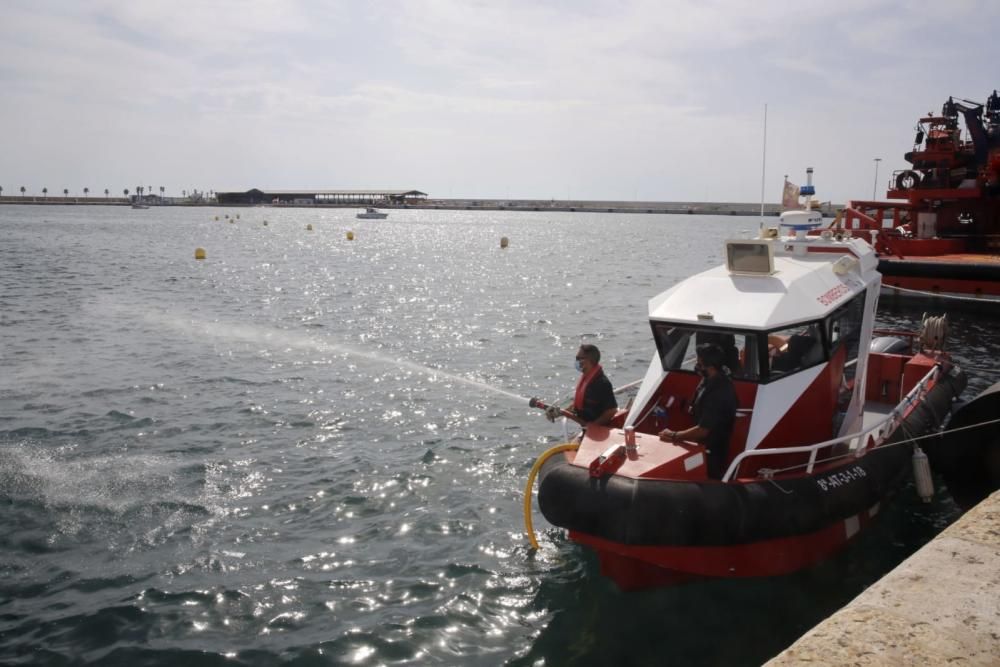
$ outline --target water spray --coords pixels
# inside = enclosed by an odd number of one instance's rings
[[[299,350],[311,350],[323,353],[344,354],[413,371],[432,378],[441,378],[503,396],[519,403],[535,401],[483,382],[404,359],[390,357],[373,351],[339,343],[317,341],[303,334],[252,325],[201,321],[169,313],[151,311],[144,314],[144,319],[157,325],[160,329],[167,327],[183,333],[200,337],[209,336],[220,339],[263,345],[279,346]]]

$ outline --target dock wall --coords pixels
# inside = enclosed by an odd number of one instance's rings
[[[1000,494],[999,490],[967,513],[918,551],[840,610],[808,632],[791,646],[766,664],[772,667],[799,665],[1000,665]]]

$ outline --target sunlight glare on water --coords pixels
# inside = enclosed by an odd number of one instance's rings
[[[537,454],[566,436],[528,405],[527,395],[565,400],[577,379],[573,356],[581,341],[599,345],[603,365],[616,387],[643,377],[653,351],[647,317],[648,300],[682,278],[722,261],[722,240],[756,228],[755,222],[725,217],[393,210],[386,221],[359,221],[349,209],[243,209],[235,222],[214,221],[221,209],[170,207],[143,211],[103,206],[1,206],[0,216],[0,507],[3,553],[1,655],[121,664],[271,664],[294,661],[339,664],[760,664],[900,561],[956,516],[945,499],[924,507],[904,492],[855,548],[810,572],[775,580],[713,582],[625,595],[600,576],[592,556],[535,515],[541,550],[529,549],[521,516],[523,485]],[[954,327],[956,356],[965,364],[993,370],[1000,341],[991,322],[971,313]],[[912,326],[921,313],[895,309],[882,316],[888,326]],[[208,259],[195,261],[193,248],[205,247]],[[973,390],[989,383],[985,376],[971,379]]]

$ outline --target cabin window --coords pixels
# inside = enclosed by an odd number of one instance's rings
[[[816,365],[826,360],[821,331],[819,323],[809,323],[767,333],[769,376],[773,380]]]
[[[854,377],[856,370],[856,364],[864,315],[865,293],[861,293],[831,315],[828,319],[828,329],[831,346],[831,355],[842,346],[846,346],[845,373],[845,378],[849,380]]]
[[[654,324],[654,333],[664,371],[695,371],[697,345],[713,342],[722,349],[726,365],[734,379],[755,380],[759,378],[759,367],[756,341],[757,335],[750,333],[713,329],[673,326],[666,324]]]
[[[835,348],[841,344],[853,344],[855,351],[855,357],[863,322],[865,294],[863,292],[832,314],[829,319],[831,346]]]

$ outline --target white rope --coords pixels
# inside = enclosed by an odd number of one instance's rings
[[[972,297],[966,297],[954,295],[944,294],[937,292],[910,289],[882,283],[884,288],[895,290],[903,292],[944,299],[973,302],[997,304],[1000,304],[1000,299],[995,299]]]
[[[960,364],[955,364],[960,366],[962,370],[971,370],[984,373],[996,373],[1000,372],[1000,369],[993,367],[974,366],[967,364],[964,363]]]
[[[924,313],[922,319],[919,340],[922,348],[934,350],[944,350],[949,328],[947,320],[947,315],[935,316],[930,316]]]

